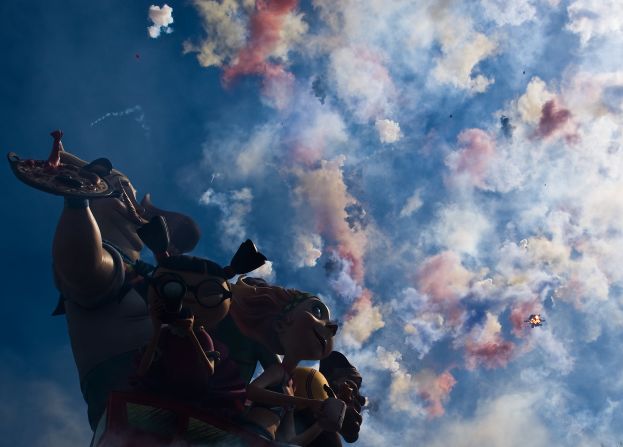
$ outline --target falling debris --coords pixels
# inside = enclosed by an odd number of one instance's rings
[[[542,318],[540,314],[531,314],[528,319],[524,320],[524,323],[526,323],[530,324],[530,327],[533,328],[542,326],[543,324],[546,320]]]
[[[316,77],[312,84],[312,90],[320,102],[320,103],[324,105],[326,96],[327,96],[327,91],[326,84],[323,77]]]
[[[510,122],[510,118],[504,115],[502,115],[500,119],[501,128],[503,135],[507,138],[512,138],[514,127]]]

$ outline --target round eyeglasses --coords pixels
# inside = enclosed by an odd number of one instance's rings
[[[212,278],[206,279],[195,285],[189,285],[181,276],[171,273],[166,273],[153,278],[152,277],[149,281],[154,287],[157,294],[164,300],[182,300],[188,291],[192,292],[199,305],[208,308],[213,308],[217,307],[224,301],[232,296],[231,292],[224,287],[222,279]]]

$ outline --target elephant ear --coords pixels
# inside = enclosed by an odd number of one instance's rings
[[[155,255],[157,259],[162,256],[166,257],[168,255],[167,251],[170,244],[169,232],[166,220],[163,216],[154,216],[148,223],[137,229],[137,233],[143,242]]]
[[[150,194],[146,194],[141,201],[141,205],[145,211],[143,215],[147,220],[159,215],[165,218],[169,230],[170,242],[168,251],[172,255],[177,255],[190,252],[195,248],[200,238],[201,234],[198,224],[190,217],[184,214],[176,212],[160,209],[153,205]]]

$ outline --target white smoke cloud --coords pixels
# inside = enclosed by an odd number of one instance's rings
[[[483,60],[494,54],[497,48],[496,42],[483,34],[473,31],[469,22],[454,16],[452,25],[440,29],[440,41],[443,55],[438,59],[432,74],[434,79],[441,84],[449,84],[457,88],[477,93],[483,93],[495,79],[476,73],[476,67]],[[451,24],[448,19],[447,25]]]
[[[379,138],[382,143],[393,143],[399,141],[402,137],[399,123],[388,119],[376,119],[375,126],[379,135]]]
[[[377,346],[376,351],[377,362],[373,367],[377,369],[389,371],[391,375],[391,381],[389,391],[388,402],[391,410],[396,412],[405,413],[409,417],[421,419],[442,416],[445,412],[443,405],[447,400],[449,394],[456,383],[454,377],[447,371],[438,375],[429,369],[423,369],[414,374],[406,370],[402,363],[402,354],[397,351],[389,351],[382,346]]]
[[[270,71],[267,67],[271,62],[286,63],[290,52],[302,43],[308,30],[308,25],[304,19],[304,14],[292,9],[283,12],[283,5],[273,8],[258,4],[253,0],[192,0],[202,19],[206,36],[198,43],[188,40],[184,43],[184,53],[196,53],[199,64],[204,67],[218,66],[216,67],[233,66],[239,63],[246,66],[243,71],[250,68],[253,74],[265,75]],[[290,79],[283,71],[279,77],[269,75],[264,77],[264,99],[273,107],[282,108],[286,106],[291,93],[283,82]],[[264,68],[258,65],[257,60],[263,60]]]
[[[262,278],[269,283],[276,283],[276,274],[273,268],[273,263],[270,261],[266,261],[262,266],[248,274],[252,276]]]
[[[345,259],[340,258],[336,253],[332,253],[332,261],[334,265],[333,270],[330,274],[329,282],[333,290],[335,290],[342,298],[351,303],[362,294],[363,288],[353,276],[352,269],[352,263]]]
[[[224,246],[229,249],[235,249],[243,241],[248,237],[246,223],[246,219],[252,208],[253,195],[250,188],[243,188],[239,190],[233,190],[228,193],[217,192],[211,188],[203,193],[199,200],[199,204],[208,206],[211,205],[216,206],[222,211],[222,217],[218,224],[224,237],[222,239]]]
[[[480,401],[476,413],[473,417],[449,422],[445,424],[439,429],[429,445],[434,447],[450,445],[460,447],[467,447],[476,444],[486,447],[502,446],[509,447],[524,447],[526,442],[525,437],[528,433],[530,446],[546,447],[556,443],[549,429],[540,416],[534,409],[534,405],[540,397],[537,393],[513,393],[502,395],[493,399]]]
[[[352,316],[346,320],[341,331],[342,343],[351,348],[360,348],[365,341],[376,331],[383,328],[385,324],[382,313],[379,307],[373,305],[370,298],[358,303]]]
[[[438,215],[438,219],[431,230],[432,236],[436,242],[447,249],[451,249],[457,252],[467,254],[474,256],[479,252],[479,245],[481,242],[491,230],[490,220],[477,208],[466,204],[463,208],[456,205],[450,205],[441,209]]]
[[[297,111],[292,124],[286,131],[282,144],[288,147],[295,163],[308,166],[323,160],[332,159],[347,150],[345,144],[350,140],[343,117],[327,105],[321,105],[317,99],[307,94],[301,94],[294,100],[294,107]]]
[[[620,37],[623,33],[623,4],[617,0],[604,0],[600,1],[592,0],[573,0],[566,9],[570,18],[566,28],[579,35],[582,45],[586,45],[592,39],[598,37]]]
[[[383,55],[365,47],[341,47],[332,51],[330,58],[329,76],[339,97],[343,100],[353,115],[363,122],[390,114],[393,108],[392,103],[395,92],[395,88],[389,72],[383,63]]]
[[[268,165],[272,160],[274,147],[278,144],[278,136],[277,131],[274,127],[268,126],[262,126],[254,131],[248,140],[240,144],[239,152],[235,156],[235,164],[237,168],[237,174],[245,177],[252,176],[257,176],[263,174]]]
[[[174,21],[172,14],[174,9],[165,4],[161,7],[152,4],[149,9],[148,16],[151,21],[152,21],[153,25],[148,27],[148,33],[151,38],[158,38],[162,32],[169,34],[173,32],[173,30],[170,26]]]
[[[396,300],[392,301],[392,306],[393,314],[397,316],[402,325],[402,328],[405,340],[414,350],[421,360],[427,354],[434,345],[452,332],[452,326],[447,324],[443,311],[435,306],[426,295],[419,293],[416,289],[408,288],[403,291],[400,301]]]
[[[282,26],[279,31],[280,35],[279,40],[277,45],[271,54],[271,57],[284,62],[288,60],[289,54],[294,48],[303,43],[309,28],[308,24],[305,22],[303,13],[292,12],[285,15]]]
[[[229,0],[217,1],[193,0],[194,5],[203,20],[203,24],[206,31],[206,37],[198,45],[187,40],[184,44],[184,51],[197,53],[197,60],[202,67],[221,66],[230,62],[238,51],[243,47],[246,41],[246,26],[248,18],[248,14],[253,8],[252,2],[244,2],[236,0]]]
[[[300,231],[295,237],[292,253],[292,259],[294,264],[297,268],[310,267],[314,267],[317,263],[318,260],[322,255],[323,242],[321,236],[317,234],[308,234]]]
[[[545,368],[552,369],[562,374],[568,374],[573,370],[576,360],[570,353],[564,342],[556,337],[551,330],[545,330],[541,331],[533,331],[532,335],[534,346],[542,352],[544,360],[543,364]]]
[[[399,214],[400,217],[409,217],[420,209],[423,204],[423,201],[421,197],[422,193],[422,189],[420,188],[415,191],[412,196],[409,197],[401,210]]]
[[[520,97],[517,103],[517,108],[522,119],[526,122],[533,124],[537,124],[541,116],[543,107],[546,102],[555,98],[555,94],[548,90],[544,81],[537,77],[531,78],[531,80],[526,89],[526,93]]]
[[[534,20],[536,13],[535,2],[531,0],[521,0],[510,3],[502,0],[481,0],[481,4],[485,16],[497,24],[501,26],[505,25],[518,26],[528,21]]]

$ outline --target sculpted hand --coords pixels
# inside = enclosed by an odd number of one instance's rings
[[[357,387],[355,383],[350,380],[346,380],[340,384],[339,389],[337,393],[337,397],[344,401],[346,404],[350,404],[353,401],[355,393],[357,392]]]
[[[194,321],[194,316],[190,316],[185,318],[181,318],[174,321],[172,324],[173,325],[182,329],[189,333],[193,331]]]
[[[335,432],[339,431],[342,426],[346,409],[346,404],[341,400],[334,398],[329,398],[322,402],[321,410],[319,415],[317,421],[321,428],[326,431]]]

